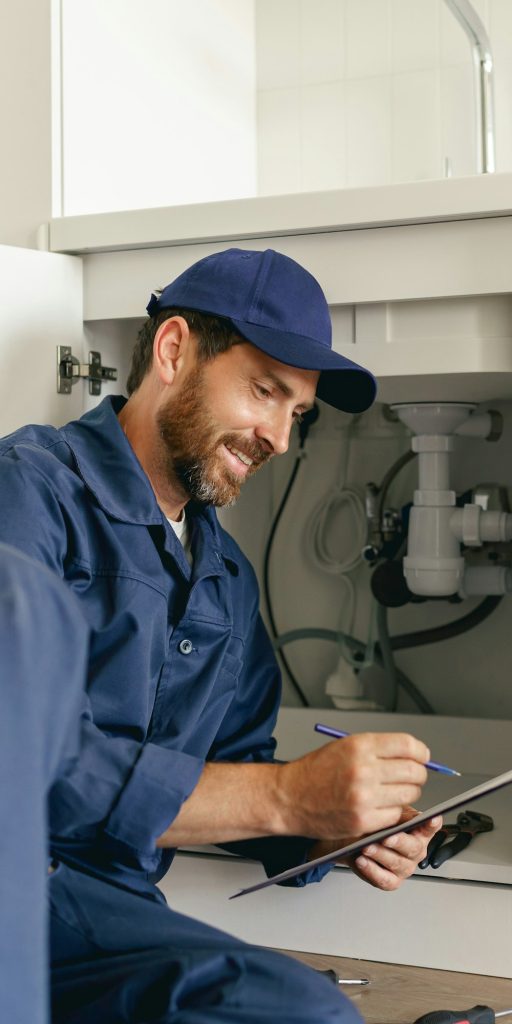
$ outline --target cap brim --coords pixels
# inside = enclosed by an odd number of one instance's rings
[[[268,355],[284,364],[300,368],[321,371],[316,393],[318,398],[337,409],[350,413],[361,413],[370,407],[375,399],[377,390],[375,378],[368,370],[324,345],[309,337],[278,331],[231,318],[231,322],[242,336]]]

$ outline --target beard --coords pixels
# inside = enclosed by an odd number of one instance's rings
[[[188,375],[179,393],[162,406],[157,416],[157,423],[161,444],[159,455],[159,464],[168,480],[172,482],[177,480],[189,498],[204,505],[209,504],[219,507],[227,507],[234,504],[239,497],[242,483],[272,457],[267,449],[257,443],[235,433],[220,433],[208,407],[207,390],[203,366],[199,365],[196,371]],[[236,448],[254,460],[244,477],[240,477],[229,469],[220,453],[223,445]]]

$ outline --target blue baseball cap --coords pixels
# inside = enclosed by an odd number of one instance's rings
[[[193,264],[157,295],[152,295],[147,307],[148,315],[153,316],[170,307],[194,310],[228,319],[242,337],[276,360],[295,367],[320,371],[316,396],[335,408],[351,413],[361,413],[369,407],[375,399],[376,385],[374,377],[368,370],[332,350],[332,330],[328,305],[322,290],[315,278],[294,260],[271,249],[260,251],[231,248],[211,255]]]

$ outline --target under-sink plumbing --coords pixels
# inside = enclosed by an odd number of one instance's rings
[[[396,404],[391,407],[401,421],[413,432],[412,449],[418,456],[418,487],[415,491],[409,521],[407,556],[403,559],[404,573],[410,592],[425,596],[446,596],[458,593],[462,596],[500,594],[512,591],[512,571],[504,566],[467,566],[460,547],[477,548],[488,542],[507,542],[512,540],[512,513],[487,510],[480,502],[468,503],[462,508],[456,508],[456,493],[450,486],[450,455],[454,447],[454,434],[495,440],[501,435],[501,415],[494,412],[475,413],[475,405],[464,403],[417,403],[413,404]]]

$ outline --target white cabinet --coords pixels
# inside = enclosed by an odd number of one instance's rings
[[[128,333],[118,322],[98,323],[94,332],[83,323],[83,262],[81,257],[63,255],[0,245],[0,436],[4,436],[26,422],[49,423],[59,426],[77,417],[97,403],[108,393],[123,392],[131,349]],[[87,380],[76,380],[69,394],[58,394],[57,389],[57,345],[67,345],[81,362],[88,363],[90,349],[100,350],[103,365],[117,368],[118,382],[103,382],[100,397],[91,397]]]
[[[75,385],[70,396],[57,395],[57,345],[70,345],[78,358],[83,356],[82,281],[82,263],[80,258],[0,245],[0,435],[4,435],[27,422],[47,422],[60,425],[83,412],[84,386],[80,381]]]

